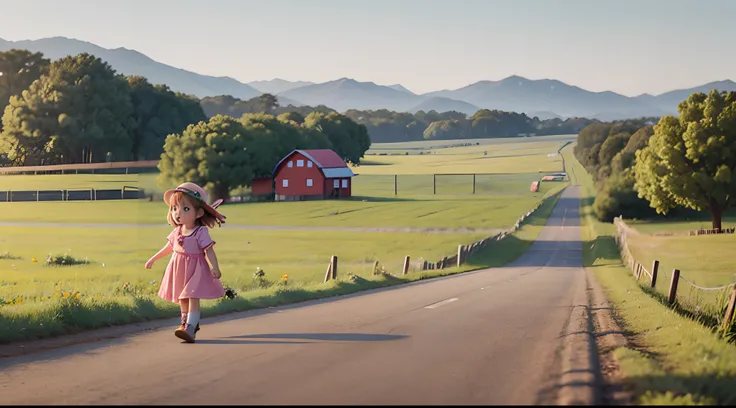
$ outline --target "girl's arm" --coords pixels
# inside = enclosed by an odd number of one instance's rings
[[[218,279],[221,277],[221,273],[219,269],[219,265],[213,246],[210,246],[205,252],[211,268],[211,273],[214,278]]]
[[[146,264],[146,268],[149,269],[151,268],[154,262],[166,256],[171,254],[173,252],[173,248],[168,242],[166,245],[153,256],[152,256]]]

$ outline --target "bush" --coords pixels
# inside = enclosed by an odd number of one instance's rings
[[[20,259],[22,258],[12,255],[7,251],[3,253],[0,253],[0,259],[9,260],[15,260]]]
[[[53,255],[49,254],[46,260],[46,266],[63,266],[82,265],[91,264],[86,257],[84,260],[77,259],[68,254],[60,255]]]

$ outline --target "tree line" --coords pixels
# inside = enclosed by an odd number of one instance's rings
[[[647,218],[657,215],[678,216],[694,211],[709,211],[714,229],[721,229],[724,212],[736,205],[736,92],[721,92],[713,90],[708,94],[694,93],[678,105],[678,117],[664,116],[657,121],[653,118],[590,124],[579,133],[574,151],[575,156],[592,176],[597,192],[593,207],[596,216],[599,220],[609,222],[616,216],[631,218]]]
[[[32,53],[26,50],[0,51],[0,106],[3,110],[0,132],[0,165],[19,166],[85,163],[110,161],[155,160],[164,156],[168,136],[183,136],[190,129],[209,125],[209,120],[197,98],[170,90],[166,85],[152,85],[144,77],[120,75],[100,58],[86,53],[64,57],[52,62],[40,53]],[[333,149],[349,163],[358,163],[371,144],[365,127],[336,112],[311,110],[303,115],[298,112],[284,112],[277,120],[284,125],[274,131],[283,131],[283,126],[292,127],[291,133],[305,133],[303,138],[280,139],[276,134],[265,142],[243,135],[250,142],[273,146],[268,154],[259,147],[259,158],[285,154],[295,148],[310,146]],[[275,113],[270,107],[275,100],[274,96],[266,94],[250,102],[258,107],[257,112],[265,112],[261,125],[265,126],[270,113]],[[257,125],[249,125],[240,130],[257,133]],[[247,124],[250,119],[243,117]]]
[[[482,109],[469,117],[464,113],[453,111],[439,113],[433,110],[428,112],[420,111],[414,113],[390,111],[386,109],[374,110],[362,110],[350,109],[343,114],[367,128],[371,141],[375,143],[400,142],[428,140],[446,140],[476,138],[511,137],[534,134],[543,135],[575,134],[591,123],[598,123],[597,120],[582,118],[570,118],[563,120],[559,118],[544,120],[521,113]],[[267,94],[244,101],[230,96],[207,97],[200,100],[205,113],[209,117],[220,114],[238,117],[244,114],[263,112],[277,114],[292,112],[305,116],[314,111],[325,113],[337,112],[327,106],[321,105],[315,107],[294,105],[280,106],[276,97]]]

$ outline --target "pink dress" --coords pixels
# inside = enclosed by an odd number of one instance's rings
[[[189,236],[182,236],[182,245],[177,242],[181,227],[179,226],[172,231],[167,238],[174,251],[164,273],[159,291],[159,297],[172,302],[178,303],[179,299],[191,298],[206,299],[218,299],[225,295],[224,289],[219,279],[215,279],[211,274],[209,265],[206,259],[205,250],[216,244],[209,235],[207,226],[200,226]]]

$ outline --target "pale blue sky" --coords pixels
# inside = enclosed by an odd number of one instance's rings
[[[736,0],[461,0],[445,1],[423,0],[297,0],[291,1],[205,0],[96,0],[0,0],[0,37],[9,40],[64,36],[88,41],[107,48],[123,47],[137,50],[158,61],[203,74],[230,76],[244,82],[276,78],[321,82],[346,77],[387,85],[399,82],[416,93],[458,88],[480,80],[497,80],[514,74],[533,79],[552,78],[593,91],[612,90],[629,96],[691,87],[715,80],[736,79],[736,53],[732,51],[736,37]]]

